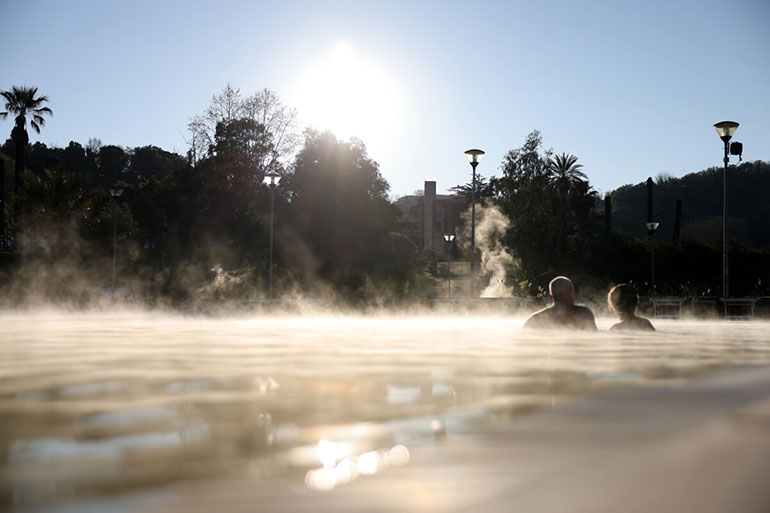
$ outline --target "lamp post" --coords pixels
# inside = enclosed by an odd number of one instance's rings
[[[723,197],[723,287],[722,289],[723,297],[728,298],[729,294],[728,259],[728,228],[727,205],[727,171],[729,162],[730,146],[730,140],[737,130],[739,123],[732,121],[723,121],[713,125],[718,135],[724,143],[724,150]],[[742,147],[740,143],[732,143],[737,146],[736,151],[732,154],[741,154]]]
[[[273,237],[274,215],[274,192],[276,187],[282,178],[278,173],[271,171],[265,175],[263,181],[270,189],[271,204],[270,213],[270,242],[269,265],[269,293],[268,297],[271,301],[273,297],[273,285],[272,281],[273,263]]]
[[[473,295],[475,278],[475,207],[476,185],[476,167],[483,157],[485,152],[479,149],[470,149],[465,152],[465,156],[471,165],[473,170],[472,179],[472,205],[471,240],[472,253],[471,258],[471,295]]]
[[[651,295],[655,295],[655,275],[654,252],[654,234],[658,228],[660,223],[656,222],[649,222],[645,224],[648,231],[648,235],[650,240],[651,260]]]
[[[113,209],[114,227],[113,234],[113,255],[112,278],[112,296],[114,300],[116,285],[116,258],[117,236],[117,201],[124,191],[124,189],[120,187],[116,187],[109,190],[110,194],[113,199],[114,208]]]
[[[447,274],[448,286],[448,299],[452,298],[451,297],[451,243],[455,238],[455,233],[446,233],[442,236],[447,243],[448,270]]]

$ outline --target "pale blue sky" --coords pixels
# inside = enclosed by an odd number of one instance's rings
[[[742,123],[735,139],[744,143],[745,160],[770,160],[770,8],[766,0],[641,1],[375,2],[133,1],[129,2],[0,0],[0,46],[3,50],[0,90],[23,84],[39,86],[55,113],[35,140],[64,147],[72,139],[84,144],[91,137],[122,146],[156,145],[182,153],[187,149],[183,136],[189,117],[202,111],[227,82],[247,93],[269,87],[317,128],[342,126],[333,113],[346,109],[347,126],[358,132],[397,196],[422,188],[423,180],[436,180],[439,192],[470,179],[470,169],[462,151],[475,146],[488,152],[478,171],[486,176],[497,174],[505,151],[521,145],[529,131],[541,129],[546,147],[577,155],[595,188],[603,192],[665,172],[678,176],[721,164],[722,146],[711,125],[726,118]],[[318,90],[327,93],[336,85],[346,88],[340,109],[321,108]],[[10,133],[11,120],[0,121],[0,138]],[[322,75],[334,61],[344,71]]]

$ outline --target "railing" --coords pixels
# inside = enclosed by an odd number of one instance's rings
[[[751,320],[755,318],[756,310],[755,306],[761,298],[731,298],[697,297],[690,298],[674,297],[651,297],[647,298],[652,305],[652,317],[662,319],[681,319],[685,305],[690,305],[688,310],[693,316],[698,316],[698,310],[710,310],[712,315],[718,315],[719,309],[717,302],[721,302],[725,320]]]
[[[681,319],[682,315],[682,306],[686,299],[682,298],[667,297],[665,298],[651,297],[650,300],[653,304],[653,318],[676,319]]]
[[[721,298],[724,308],[724,313],[725,319],[732,320],[750,320],[754,319],[755,309],[755,304],[758,302],[759,298]]]

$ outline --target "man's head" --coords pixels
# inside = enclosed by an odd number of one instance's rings
[[[554,304],[575,304],[575,294],[574,287],[570,279],[564,276],[558,276],[549,282],[549,295]]]

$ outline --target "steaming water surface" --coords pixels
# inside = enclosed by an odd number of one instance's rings
[[[522,318],[444,317],[312,317],[200,318],[133,313],[106,314],[52,313],[35,315],[6,313],[0,316],[0,509],[62,511],[92,503],[107,504],[116,512],[124,498],[159,493],[178,480],[208,480],[247,473],[279,481],[287,486],[326,490],[345,485],[359,477],[408,464],[410,447],[433,443],[453,433],[477,430],[536,408],[549,407],[615,383],[646,385],[664,380],[672,383],[720,367],[770,363],[769,323],[657,321],[657,333],[621,334],[532,333],[521,331]],[[600,328],[606,328],[612,320],[599,319]]]

